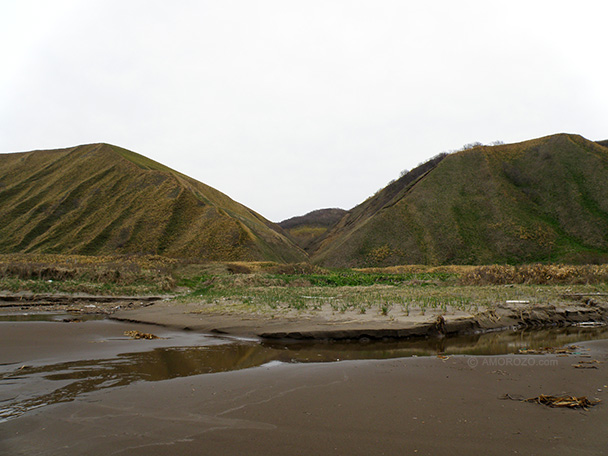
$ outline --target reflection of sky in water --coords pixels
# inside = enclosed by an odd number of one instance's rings
[[[339,360],[378,359],[447,354],[488,355],[515,353],[521,348],[536,348],[561,346],[579,341],[608,338],[608,330],[604,328],[586,328],[570,327],[530,331],[505,331],[479,335],[462,336],[439,339],[423,339],[403,341],[329,343],[325,342],[308,343],[304,342],[285,343],[241,341],[214,345],[158,348],[144,352],[123,354],[113,358],[105,359],[73,361],[33,367],[3,366],[5,373],[0,376],[0,384],[4,391],[0,399],[0,421],[16,417],[30,410],[47,405],[70,401],[89,392],[122,386],[138,381],[157,381],[189,376],[237,370],[260,366],[271,367],[280,363],[334,362]]]

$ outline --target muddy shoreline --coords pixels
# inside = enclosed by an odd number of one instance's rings
[[[0,313],[34,312],[65,312],[75,314],[101,314],[118,321],[156,325],[175,329],[244,337],[254,337],[271,340],[349,340],[366,339],[375,340],[426,337],[437,337],[493,331],[514,328],[535,328],[589,324],[604,325],[608,323],[608,304],[596,302],[584,296],[580,297],[580,304],[570,305],[532,305],[526,302],[507,302],[474,314],[448,308],[442,311],[435,309],[422,314],[387,318],[381,316],[358,315],[322,312],[303,314],[296,313],[272,315],[243,312],[229,312],[211,311],[200,303],[175,301],[166,296],[109,296],[19,293],[0,295]]]
[[[155,303],[146,307],[113,313],[110,318],[118,320],[160,325],[180,329],[219,334],[282,340],[286,339],[297,340],[403,339],[418,337],[440,337],[450,335],[485,332],[513,328],[533,328],[587,324],[602,325],[608,323],[608,306],[595,303],[565,306],[547,305],[543,306],[515,303],[502,304],[483,312],[472,314],[449,309],[445,312],[432,311],[422,315],[405,316],[397,319],[393,318],[372,317],[360,318],[335,314],[269,316],[241,313],[223,313],[202,311],[196,303],[181,303],[168,301]]]
[[[0,293],[0,313],[37,312],[66,312],[76,314],[97,314],[110,315],[120,310],[141,308],[170,298],[173,296],[123,296],[93,295],[81,293],[70,294],[66,293],[55,293],[51,294],[30,292],[8,293]]]
[[[147,350],[151,358],[142,358],[141,367],[112,372],[110,362],[101,362],[103,375],[83,376],[70,400],[36,408],[0,424],[0,453],[9,455],[66,456],[86,454],[143,455],[159,454],[190,455],[348,454],[353,455],[385,454],[450,455],[456,451],[472,455],[541,454],[564,455],[579,454],[601,455],[608,446],[608,340],[575,343],[577,347],[564,353],[486,355],[450,354],[447,350],[435,355],[404,358],[295,363],[275,360],[274,355],[248,368],[152,381],[145,372],[171,370],[176,362],[158,352],[157,346],[175,346],[181,354],[179,365],[200,366],[179,347],[192,336],[205,345],[211,331],[240,335],[297,333],[304,335],[374,334],[371,322],[343,321],[340,314],[321,319],[271,318],[259,316],[204,314],[196,304],[160,302],[144,307],[116,311],[110,316],[150,322],[156,326],[135,326],[143,331],[156,332],[162,337],[154,341],[126,340],[123,331],[132,325],[104,320],[79,323],[39,322],[27,325],[34,331],[23,331],[18,323],[4,323],[1,364],[20,375],[2,381],[17,382],[33,368],[50,364],[59,366],[57,387],[63,388],[61,373],[70,371],[64,362],[76,362],[72,371],[84,373],[80,360],[108,359]],[[475,331],[491,331],[492,325],[522,323],[532,326],[573,324],[584,321],[605,320],[605,309],[587,305],[525,310],[530,306],[507,307],[479,317],[454,313],[443,315],[447,329],[455,321],[475,317]],[[601,401],[590,409],[561,409],[520,401],[542,395],[568,395]],[[413,330],[428,335],[438,316],[430,314],[410,317]],[[52,380],[40,376],[41,383],[12,384],[18,395],[40,394],[40,388]],[[408,331],[407,322],[377,320],[377,335],[387,330]],[[252,351],[234,352],[233,361],[257,360]],[[189,328],[195,331],[168,333],[169,328]],[[9,392],[0,401],[13,400],[14,392]],[[127,381],[121,376],[137,374],[136,380]],[[355,343],[358,350],[366,350],[367,344]],[[313,342],[308,338],[292,344]],[[36,306],[24,306],[30,313]],[[289,350],[275,346],[276,352]],[[45,306],[37,309],[58,310]]]

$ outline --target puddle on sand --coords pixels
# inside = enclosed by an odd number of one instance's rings
[[[95,320],[102,320],[107,318],[107,315],[101,314],[77,314],[67,313],[45,312],[34,312],[30,313],[12,313],[0,314],[0,322],[33,322],[37,321],[40,322],[44,321],[51,322],[88,321]]]
[[[342,360],[381,359],[444,354],[492,355],[515,353],[521,348],[536,348],[560,346],[582,341],[608,338],[607,327],[593,328],[569,327],[530,331],[506,331],[477,335],[462,336],[440,339],[426,339],[403,341],[328,343],[314,343],[298,342],[288,343],[244,341],[226,341],[211,345],[155,348],[148,351],[123,354],[107,359],[69,361],[46,365],[16,368],[6,371],[7,366],[3,366],[4,373],[0,375],[0,384],[5,390],[0,399],[0,421],[17,417],[30,410],[48,405],[70,401],[90,392],[127,385],[137,381],[157,381],[189,376],[237,370],[261,366],[269,367],[282,363],[331,362]]]

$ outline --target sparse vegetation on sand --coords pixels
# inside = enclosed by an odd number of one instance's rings
[[[525,265],[520,267],[506,266],[449,266],[443,267],[405,266],[382,269],[338,270],[309,269],[294,273],[295,266],[267,266],[242,274],[216,272],[181,278],[179,284],[190,289],[179,298],[186,301],[203,303],[209,312],[248,312],[277,315],[290,312],[313,313],[329,310],[333,313],[371,314],[384,316],[423,315],[428,311],[438,312],[457,311],[475,313],[509,301],[522,301],[531,306],[545,304],[570,304],[585,297],[604,301],[608,279],[608,266],[589,266]]]
[[[388,317],[395,316],[424,316],[426,312],[452,312],[457,311],[476,313],[510,301],[522,302],[530,306],[550,304],[572,304],[583,295],[604,301],[606,297],[596,296],[608,292],[605,283],[587,284],[526,284],[522,283],[505,285],[489,284],[462,285],[458,274],[432,273],[419,273],[385,276],[361,272],[347,275],[329,274],[321,279],[316,275],[286,276],[267,274],[252,274],[244,276],[211,275],[183,280],[181,283],[190,287],[191,291],[179,299],[204,303],[209,312],[247,312],[278,315],[295,311],[306,314],[329,310],[333,313],[375,314]]]
[[[590,301],[603,302],[608,300],[608,265],[571,266],[567,265],[477,266],[402,266],[387,268],[329,270],[305,263],[283,264],[268,262],[199,263],[156,256],[96,257],[57,255],[1,255],[0,260],[0,289],[8,292],[33,291],[38,293],[63,292],[81,292],[101,294],[176,294],[178,302],[198,302],[203,311],[270,315],[327,313],[379,316],[388,318],[457,311],[476,313],[510,301],[524,302],[530,306],[551,304],[556,305]]]

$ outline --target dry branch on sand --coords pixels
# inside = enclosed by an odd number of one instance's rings
[[[515,397],[509,394],[505,394],[500,398],[504,400],[513,400],[523,402],[535,403],[554,408],[560,407],[561,408],[569,408],[574,409],[581,408],[585,410],[596,405],[601,402],[599,399],[591,400],[584,396],[577,397],[575,396],[560,396],[544,395],[542,394],[536,397],[526,399]]]
[[[529,402],[536,403],[552,407],[580,408],[587,409],[598,404],[601,400],[590,400],[585,396],[578,397],[572,396],[562,396],[540,395],[536,397],[525,399],[524,402]]]

